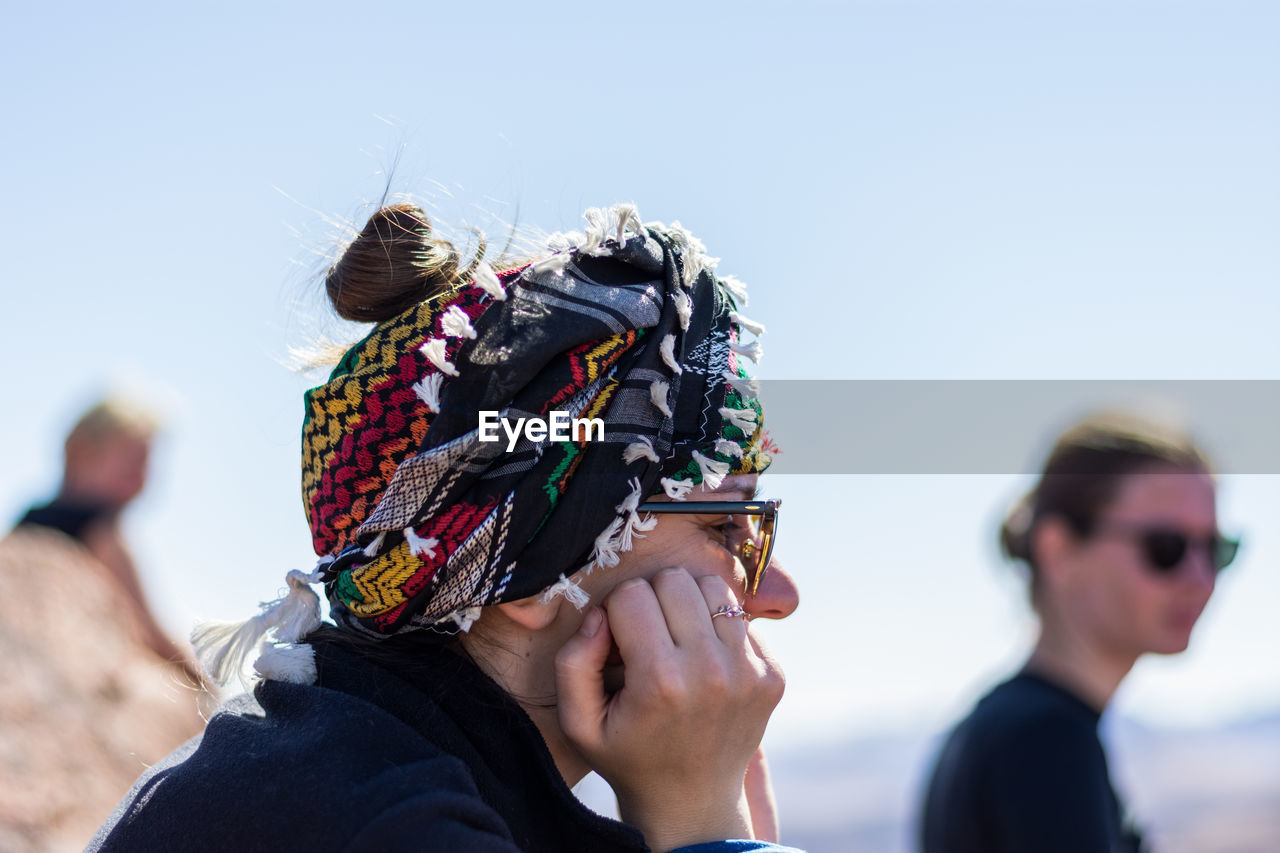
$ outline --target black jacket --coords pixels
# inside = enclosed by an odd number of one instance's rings
[[[534,723],[508,695],[467,660],[446,650],[429,650],[412,676],[394,674],[339,646],[316,643],[317,685],[265,681],[254,691],[258,706],[247,695],[212,718],[204,734],[146,773],[91,842],[88,851],[143,853],[147,851],[421,851],[635,853],[648,849],[637,829],[593,813],[579,802],[564,783]]]
[[[925,853],[1127,853],[1141,850],[1141,839],[1124,818],[1124,811],[1110,781],[1106,758],[1097,733],[1100,715],[1072,693],[1033,674],[1023,673],[993,689],[951,733],[939,756],[928,787],[922,822],[922,847]]]

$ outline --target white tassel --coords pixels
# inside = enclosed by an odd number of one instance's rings
[[[449,615],[449,617],[457,626],[463,632],[469,632],[472,626],[481,614],[482,608],[478,606],[462,608]]]
[[[724,438],[718,438],[715,444],[715,452],[721,455],[737,458],[742,458],[744,454],[743,448],[737,443]]]
[[[536,274],[553,273],[561,276],[570,258],[568,251],[562,251],[532,265],[532,271]]]
[[[440,402],[439,397],[444,377],[442,373],[433,373],[426,376],[421,380],[410,387],[432,413],[440,412]]]
[[[645,538],[643,533],[650,531],[657,525],[658,521],[657,517],[653,515],[648,515],[642,520],[638,513],[632,511],[623,526],[619,539],[620,551],[630,551],[633,547],[633,538]]]
[[[578,584],[561,573],[559,580],[540,594],[539,601],[543,604],[548,604],[558,596],[563,597],[576,609],[580,611],[590,603],[590,596]]]
[[[574,232],[556,232],[547,237],[546,246],[551,253],[556,254],[569,251],[582,242],[583,236]]]
[[[596,537],[590,563],[597,566],[610,567],[617,565],[619,558],[617,554],[618,541],[624,521],[620,518],[614,518],[610,525]]]
[[[688,252],[683,257],[683,283],[685,287],[691,287],[701,273],[703,268],[703,256],[694,252]]]
[[[585,239],[578,247],[579,251],[587,254],[596,255],[607,254],[607,250],[602,250],[603,243],[609,235],[609,218],[605,211],[600,208],[592,207],[583,212],[583,217],[587,224]]]
[[[455,366],[447,360],[447,345],[445,340],[441,338],[433,338],[424,343],[419,350],[437,369],[450,376],[457,377],[459,373]]]
[[[757,340],[747,344],[743,344],[740,342],[731,342],[730,346],[733,351],[758,364],[762,357],[763,353],[762,344]]]
[[[685,500],[688,495],[692,490],[694,484],[688,481],[677,480],[670,478],[662,478],[660,482],[667,496],[673,500]]]
[[[691,299],[688,294],[683,291],[678,291],[674,298],[675,305],[682,330],[688,331],[693,308]]]
[[[687,253],[705,255],[706,247],[701,240],[690,232],[677,220],[667,229],[673,240],[677,244]]]
[[[692,451],[692,457],[699,467],[703,484],[707,490],[714,490],[718,488],[730,471],[729,463],[717,461],[696,451]]]
[[[314,650],[310,644],[276,644],[265,649],[255,662],[253,668],[258,674],[267,679],[299,684],[313,684],[317,679]]]
[[[477,267],[474,283],[495,300],[505,300],[506,295],[500,280],[489,264],[481,262]]]
[[[643,458],[656,463],[660,461],[651,441],[648,437],[641,436],[637,441],[627,446],[623,452],[623,462],[629,464]]]
[[[630,490],[623,502],[615,507],[616,512],[624,514],[629,513],[634,513],[637,509],[640,503],[641,495],[641,483],[637,476],[630,481]]]
[[[629,203],[619,203],[612,208],[611,214],[616,217],[616,233],[615,238],[620,248],[625,245],[627,239],[626,232],[629,225],[631,226],[634,234],[639,237],[645,233],[636,205]]]
[[[734,409],[726,407],[722,407],[718,410],[722,417],[745,434],[750,434],[755,430],[757,413],[753,408],[739,409]]]
[[[408,527],[403,530],[404,538],[409,547],[410,552],[422,558],[433,559],[437,556],[434,548],[440,543],[435,537],[419,537],[413,527]]]
[[[683,284],[687,287],[691,286],[704,269],[711,269],[719,263],[719,259],[710,257],[706,253],[706,245],[677,221],[672,223],[668,231],[674,243],[681,248],[683,259]]]
[[[447,336],[452,337],[475,339],[477,334],[466,312],[454,304],[446,311],[441,319],[442,332]]]
[[[650,385],[651,396],[651,400],[654,406],[667,417],[672,417],[673,413],[668,403],[667,398],[669,390],[669,385],[666,381],[656,380]]]
[[[321,581],[322,572],[318,570],[310,574],[295,570],[288,573],[286,579],[289,589],[285,596],[273,602],[264,603],[259,614],[241,622],[201,622],[192,631],[191,641],[206,671],[215,682],[226,685],[234,675],[244,678],[244,666],[249,655],[268,633],[274,631],[276,641],[283,643],[295,643],[320,625],[320,601],[310,585]]]
[[[748,307],[748,297],[746,285],[734,276],[730,275],[719,277],[720,281],[729,292],[733,298],[738,307]]]
[[[749,397],[755,398],[759,396],[759,380],[751,377],[745,377],[739,376],[732,371],[726,371],[723,375],[727,382],[739,391]]]
[[[766,327],[762,324],[746,317],[735,311],[730,313],[730,317],[731,321],[752,334],[758,336],[765,333]]]
[[[673,371],[677,375],[683,374],[683,369],[677,360],[674,352],[675,340],[674,334],[668,334],[663,338],[660,348],[660,353],[663,360]]]
[[[382,547],[385,539],[385,532],[381,532],[362,550],[366,557],[376,557],[379,551]]]

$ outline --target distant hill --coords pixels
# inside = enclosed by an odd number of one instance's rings
[[[1158,853],[1277,853],[1280,849],[1280,712],[1215,729],[1175,731],[1151,728],[1126,719],[1107,720],[1102,734],[1109,745],[1115,782]],[[915,850],[915,816],[923,783],[941,735],[864,736],[814,748],[769,755],[783,821],[783,841],[815,853],[905,853]]]

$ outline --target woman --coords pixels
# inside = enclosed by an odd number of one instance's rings
[[[1140,850],[1142,845],[1112,787],[1097,730],[1100,715],[1140,655],[1181,653],[1213,590],[1217,573],[1233,560],[1238,543],[1224,538],[1217,528],[1214,484],[1206,458],[1187,438],[1123,417],[1098,416],[1081,422],[1057,441],[1037,486],[1011,513],[1000,534],[1005,553],[1029,567],[1032,603],[1040,622],[1039,638],[1023,670],[987,694],[945,742],[929,783],[923,818],[923,849],[929,853],[1024,851],[1085,853]]]
[[[772,850],[775,816],[758,744],[783,687],[781,672],[746,624],[749,617],[785,618],[798,604],[794,583],[771,557],[777,504],[754,501],[756,478],[766,465],[760,407],[739,357],[758,355],[758,344],[740,341],[743,330],[763,331],[736,311],[746,294],[734,280],[717,278],[702,244],[678,226],[642,225],[632,206],[587,211],[587,233],[553,237],[550,256],[498,274],[478,259],[463,270],[455,248],[434,235],[422,210],[401,204],[378,211],[328,274],[326,286],[338,314],[378,325],[338,363],[327,383],[307,393],[303,439],[303,496],[320,566],[313,574],[289,573],[289,594],[243,625],[205,627],[196,634],[214,676],[229,678],[265,633],[255,693],[211,719],[203,738],[145,776],[90,847],[103,850],[286,849],[504,851]],[[568,790],[593,769],[616,791],[623,823],[602,818],[581,806]],[[313,584],[323,582],[334,624],[321,626]],[[557,437],[559,417],[604,424]],[[485,420],[504,424],[493,441],[479,428]]]

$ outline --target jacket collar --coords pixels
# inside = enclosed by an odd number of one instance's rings
[[[397,667],[395,673],[357,653],[332,642],[314,642],[319,685],[366,700],[396,717],[443,751],[454,756],[468,766],[483,800],[503,817],[520,849],[594,853],[648,850],[638,829],[596,814],[578,800],[564,782],[536,725],[511,697],[467,658],[444,647],[424,646],[414,652],[413,666]]]

